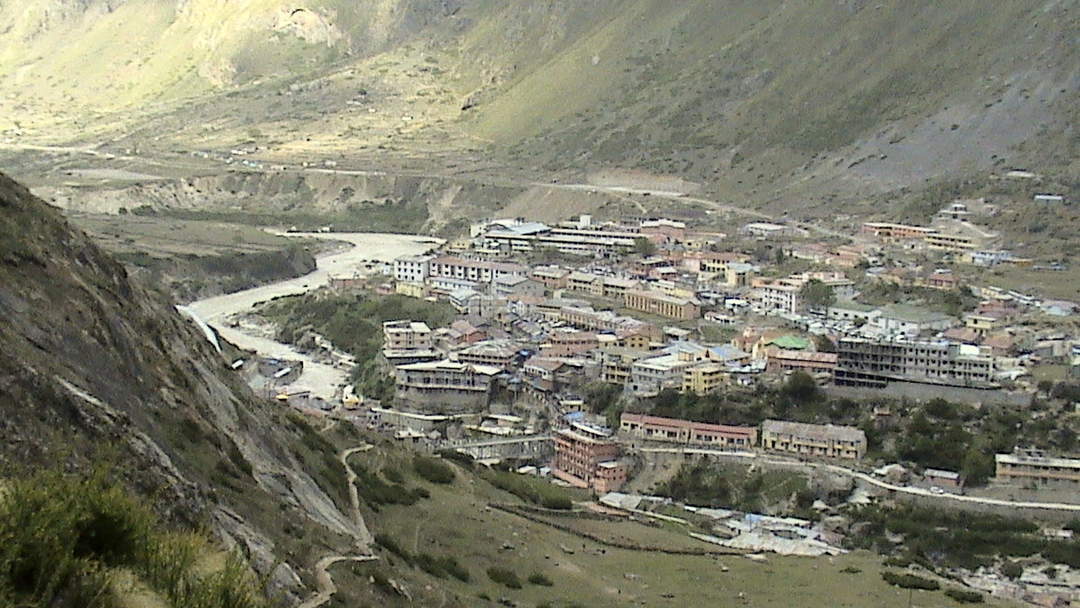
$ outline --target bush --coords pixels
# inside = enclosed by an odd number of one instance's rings
[[[548,508],[564,510],[569,510],[572,506],[571,499],[565,490],[544,481],[504,471],[487,473],[483,476],[487,481],[497,488],[510,493],[527,502]]]
[[[1000,566],[1000,573],[1011,580],[1018,580],[1023,573],[1023,568],[1020,563],[1013,561],[1007,561]]]
[[[422,456],[417,456],[413,463],[414,469],[421,477],[430,482],[440,484],[449,484],[453,482],[455,478],[454,471],[450,466],[438,459]]]
[[[438,455],[445,460],[456,462],[458,464],[467,469],[472,470],[476,461],[471,455],[463,453],[453,449],[438,450]]]
[[[882,571],[881,576],[888,584],[897,586],[907,589],[917,589],[931,591],[935,591],[941,588],[937,581],[906,573],[900,573],[889,571]]]
[[[571,510],[573,505],[571,500],[567,497],[563,496],[548,496],[543,498],[541,505],[545,508],[559,510]]]
[[[389,484],[360,465],[353,465],[353,470],[357,476],[356,484],[360,498],[375,509],[380,505],[413,505],[422,498],[426,498],[430,496],[428,492],[420,488],[415,488],[411,490],[400,484]]]
[[[398,557],[411,566],[413,563],[413,557],[404,549],[391,537],[385,534],[375,534],[374,539],[375,543]]]
[[[983,603],[984,598],[982,594],[977,592],[956,588],[950,588],[945,591],[945,595],[955,600],[960,603]]]
[[[487,569],[487,574],[492,581],[505,586],[511,589],[522,589],[522,584],[515,572],[509,569],[498,567],[492,567]]]
[[[542,573],[537,572],[532,574],[528,577],[528,582],[535,585],[550,587],[554,585],[553,581]]]
[[[107,608],[110,568],[127,568],[173,605],[188,608],[262,608],[267,605],[243,560],[233,554],[222,569],[209,574],[198,572],[194,562],[211,550],[205,538],[195,534],[169,532],[163,529],[150,508],[99,472],[89,477],[65,476],[55,471],[30,475],[11,481],[0,501],[0,605],[30,608],[78,607]]]

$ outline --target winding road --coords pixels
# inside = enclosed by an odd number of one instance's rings
[[[343,562],[363,562],[379,560],[378,556],[368,553],[352,555],[332,555],[321,558],[315,566],[316,591],[297,608],[317,608],[329,601],[337,589],[329,569],[336,564]],[[358,490],[355,483],[358,477],[348,462],[348,458],[353,454],[370,450],[373,446],[369,444],[346,449],[339,453],[338,459],[347,472],[347,480],[353,520],[355,528],[354,532],[358,549],[362,551],[369,551],[374,540],[363,519],[359,507],[360,503]]]
[[[746,459],[762,463],[795,466],[810,470],[820,468],[836,474],[844,475],[882,489],[898,493],[929,497],[943,502],[950,501],[961,503],[978,504],[1019,508],[1080,513],[1080,504],[1068,503],[1019,501],[945,493],[941,494],[922,488],[892,484],[862,472],[837,465],[813,462],[805,462],[782,458],[770,458],[754,452],[738,452],[698,448],[639,448],[641,453],[660,453],[706,455],[711,455],[737,459]]]

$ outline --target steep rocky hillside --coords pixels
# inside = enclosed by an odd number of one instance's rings
[[[98,250],[85,234],[71,228],[55,210],[29,194],[24,188],[0,174],[0,346],[0,461],[8,471],[17,466],[58,465],[78,469],[103,460],[115,463],[132,487],[153,498],[165,516],[183,525],[206,525],[228,544],[240,547],[280,590],[294,597],[302,592],[301,580],[327,547],[346,547],[365,539],[366,530],[358,531],[348,512],[344,475],[332,445],[303,422],[254,397],[200,333],[178,315],[169,299],[130,281],[123,266]]]

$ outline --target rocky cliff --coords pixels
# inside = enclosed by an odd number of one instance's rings
[[[0,462],[9,467],[59,464],[66,468],[83,468],[103,460],[114,463],[132,487],[151,497],[170,520],[185,525],[208,525],[225,543],[239,547],[290,596],[302,592],[301,573],[313,563],[312,547],[353,543],[356,532],[347,511],[342,471],[335,465],[334,448],[297,417],[292,417],[254,396],[195,327],[179,316],[166,296],[131,281],[122,265],[101,252],[84,234],[70,227],[58,212],[0,174],[0,375]],[[282,531],[305,530],[303,543]]]

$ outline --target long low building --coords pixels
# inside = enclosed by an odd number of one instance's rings
[[[624,306],[629,309],[680,320],[690,320],[699,318],[701,314],[700,302],[695,299],[679,298],[656,291],[640,290],[627,290],[624,295]]]
[[[867,446],[865,434],[862,430],[855,427],[814,424],[774,420],[767,420],[762,423],[761,444],[764,449],[773,450],[808,456],[850,459],[861,459],[865,454]]]
[[[883,388],[894,381],[989,389],[999,387],[994,378],[993,358],[962,354],[960,346],[955,343],[902,341],[878,341],[855,338],[842,338],[837,345],[838,355],[835,381],[837,385]]]
[[[1018,449],[1011,453],[995,455],[996,483],[1027,484],[1063,488],[1076,488],[1080,493],[1080,459],[1049,457],[1040,451]]]
[[[642,414],[622,413],[620,421],[620,431],[628,435],[649,440],[708,446],[714,446],[747,449],[755,446],[757,442],[757,428],[751,427],[733,426],[695,422],[679,419],[651,416]]]

